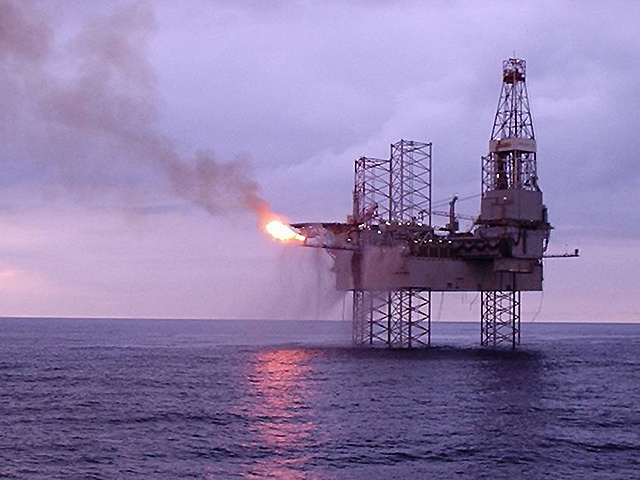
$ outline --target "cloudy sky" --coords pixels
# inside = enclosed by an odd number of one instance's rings
[[[294,221],[343,220],[350,209],[354,158],[361,156],[387,157],[389,144],[401,138],[434,142],[434,200],[471,196],[480,190],[480,155],[485,155],[500,88],[501,61],[514,54],[527,60],[529,90],[538,145],[539,178],[553,226],[551,254],[580,248],[581,258],[546,261],[545,294],[526,294],[523,321],[640,321],[640,33],[640,4],[633,1],[541,1],[215,0],[114,2],[76,0],[0,1],[0,315],[205,318],[340,318],[343,298],[332,290],[329,258],[321,252],[285,247],[269,240],[258,230],[255,212],[266,206]],[[477,319],[476,294],[436,296],[435,319]],[[459,203],[459,212],[478,214],[478,198]]]

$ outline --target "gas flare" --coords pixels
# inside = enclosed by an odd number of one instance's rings
[[[274,219],[269,221],[265,225],[265,230],[274,238],[281,241],[286,242],[292,240],[303,241],[307,238],[297,232],[291,227],[280,220]]]

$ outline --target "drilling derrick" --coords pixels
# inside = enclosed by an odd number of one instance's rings
[[[519,59],[511,58],[503,62],[502,87],[489,144],[489,154],[482,159],[482,189],[481,212],[476,233],[480,237],[499,241],[505,248],[505,253],[494,261],[494,271],[500,279],[498,289],[485,289],[481,291],[481,344],[494,345],[509,341],[514,346],[520,342],[520,290],[542,290],[542,258],[548,239],[550,228],[537,179],[536,143],[526,84],[526,61]]]
[[[334,260],[337,288],[353,294],[353,342],[357,345],[380,345],[390,347],[415,347],[431,345],[431,292],[436,291],[479,291],[481,298],[481,344],[487,346],[516,346],[520,341],[520,291],[538,291],[542,289],[542,260],[551,229],[538,185],[536,167],[536,144],[526,87],[526,64],[524,60],[511,58],[503,62],[502,88],[489,144],[489,154],[482,158],[482,194],[480,214],[470,231],[460,233],[455,212],[456,196],[450,201],[449,221],[445,227],[433,228],[431,203],[432,181],[432,144],[405,140],[391,144],[389,160],[363,157],[356,160],[352,212],[345,223],[302,223],[292,225],[305,236],[304,246],[326,248]]]

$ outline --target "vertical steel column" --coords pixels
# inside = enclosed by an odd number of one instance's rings
[[[354,291],[353,328],[353,340],[355,345],[374,345],[395,348],[410,348],[430,346],[431,322],[431,291],[424,290],[409,289],[386,292]]]
[[[401,140],[391,145],[389,193],[390,205],[390,222],[420,222],[425,223],[424,218],[427,213],[428,224],[431,225],[432,144],[406,140]]]
[[[431,346],[431,290],[422,291],[413,289],[408,291],[408,302],[409,313],[407,334],[407,347]]]
[[[390,216],[390,161],[366,157],[361,157],[355,161],[355,170],[353,208],[354,221],[372,225],[389,220]]]
[[[355,222],[366,227],[377,228],[382,223],[423,223],[426,215],[430,226],[431,220],[431,143],[425,143],[402,140],[391,145],[391,158],[386,160],[363,157],[356,160],[355,172],[353,217]],[[404,348],[430,345],[431,320],[431,292],[427,290],[409,289],[377,292],[362,290],[359,281],[355,279],[353,297],[353,343],[357,345],[377,345]],[[361,252],[372,240],[371,235],[360,235],[359,246]]]
[[[354,345],[364,345],[368,337],[367,332],[368,323],[366,317],[365,292],[358,290],[353,290],[352,319],[352,341]]]
[[[520,291],[481,291],[481,345],[494,347],[506,345],[510,345],[513,348],[520,344],[521,293]]]

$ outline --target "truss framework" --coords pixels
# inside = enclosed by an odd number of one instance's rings
[[[503,61],[503,82],[491,136],[491,141],[503,138],[521,138],[534,139],[535,137],[526,84],[526,60],[511,58]]]
[[[355,173],[353,214],[355,222],[369,226],[383,223],[431,223],[431,192],[432,144],[405,140],[390,145],[390,158],[386,160],[362,157],[355,161]],[[414,347],[430,345],[430,315],[431,291],[411,289],[377,292],[360,290],[356,288],[353,293],[353,343],[359,345],[384,345],[390,347]],[[360,239],[360,249],[365,248],[370,237],[362,235]],[[359,285],[359,280],[354,278],[355,285]]]
[[[491,135],[491,150],[490,154],[482,158],[482,191],[514,189],[538,190],[535,137],[534,129],[526,84],[526,62],[521,59],[511,58],[503,61],[503,81]],[[511,146],[498,146],[500,141],[511,141]],[[519,142],[513,139],[524,140]]]
[[[357,290],[353,291],[353,343],[357,345],[381,346],[402,348],[425,347],[430,346],[431,321],[431,291],[427,290],[407,289],[387,292],[377,292]]]
[[[354,219],[369,225],[382,222],[419,222],[431,225],[432,163],[432,144],[407,140],[402,140],[390,145],[390,158],[386,160],[367,157],[361,157],[355,161],[354,202]]]
[[[390,199],[391,221],[402,222],[415,222],[419,221],[431,225],[431,199],[432,187],[431,183],[432,155],[432,144],[405,140],[401,140],[391,145],[390,170],[390,186],[391,190]]]
[[[389,160],[385,160],[366,157],[361,157],[355,161],[355,176],[353,206],[353,214],[356,222],[369,225],[390,220],[390,164]]]
[[[513,348],[520,344],[521,293],[520,291],[481,291],[481,345],[495,347],[500,346],[509,345]]]

